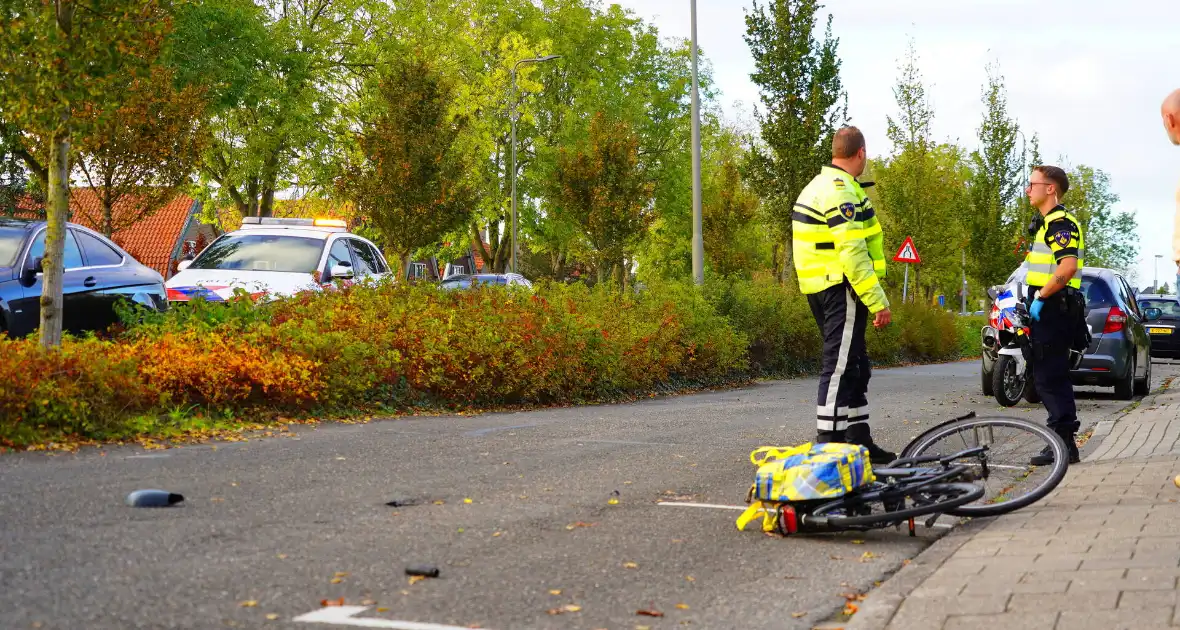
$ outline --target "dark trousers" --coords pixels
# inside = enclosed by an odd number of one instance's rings
[[[869,311],[859,300],[849,284],[845,282],[818,293],[806,296],[823,338],[823,359],[817,398],[817,430],[822,434],[826,432],[842,432],[850,427],[867,430],[869,412],[866,394],[871,371],[866,349],[865,334]]]
[[[1039,321],[1031,320],[1030,333],[1032,344],[1032,368],[1035,387],[1049,414],[1046,426],[1063,436],[1074,436],[1079,428],[1073,387],[1070,377],[1069,353],[1072,335],[1071,323],[1065,310],[1064,299],[1058,295],[1053,295],[1045,304],[1041,312]]]

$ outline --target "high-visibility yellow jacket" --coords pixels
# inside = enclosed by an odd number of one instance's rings
[[[871,203],[860,184],[851,174],[833,165],[827,165],[802,191],[792,213],[793,239],[793,260],[803,294],[816,293],[843,282],[846,277],[862,303],[874,314],[890,306],[879,279],[886,274],[882,231]]]
[[[1027,269],[1026,284],[1038,288],[1046,286],[1056,273],[1059,262],[1068,257],[1077,257],[1078,270],[1066,285],[1080,290],[1084,255],[1084,241],[1079,222],[1075,216],[1065,210],[1064,206],[1058,205],[1046,216],[1043,224],[1034,238],[1024,263]]]

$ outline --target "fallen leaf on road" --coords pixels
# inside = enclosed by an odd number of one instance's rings
[[[444,505],[446,501],[442,500],[437,500],[432,503],[435,505]]]
[[[473,503],[472,499],[468,498],[464,498],[464,502],[465,504],[469,504]]]
[[[550,595],[561,595],[562,591],[563,590],[557,589],[552,589],[548,591]]]
[[[689,607],[688,605],[683,603],[679,603],[674,606],[678,609],[686,610],[690,608]]]
[[[365,599],[361,601],[361,605],[370,606],[374,606],[377,602],[373,600],[369,599]]]
[[[556,615],[566,613],[575,613],[581,610],[580,606],[571,604],[556,608],[550,609],[546,612],[551,615]]]
[[[634,483],[631,481],[623,481],[624,485],[631,485]]]
[[[876,557],[872,552],[866,552],[861,556],[860,561],[862,563],[871,561],[872,559]]]
[[[345,577],[349,575],[347,572],[335,572],[333,577]]]
[[[634,562],[625,562],[623,565],[625,568],[634,569],[638,568],[638,564]]]
[[[279,619],[279,615],[274,613],[271,613],[266,615],[266,619],[273,621]]]
[[[691,576],[686,576],[686,578],[685,579],[690,582],[694,582],[695,580],[695,578],[694,577],[690,575]]]
[[[793,612],[792,615],[793,618],[801,618],[807,615],[809,613],[805,612]]]
[[[411,586],[412,585],[427,578],[424,576],[418,575],[414,575],[409,577],[408,582]]]
[[[855,603],[847,602],[843,610],[843,614],[851,616],[858,612],[859,608]]]
[[[833,555],[829,555],[830,559],[835,560],[839,560],[843,559],[842,556]]]
[[[651,626],[641,625],[637,625],[636,627],[635,625],[635,630],[651,630]]]
[[[641,609],[641,610],[636,611],[636,615],[644,616],[657,617],[664,617],[664,613],[654,610],[645,610]]]
[[[337,462],[338,461],[341,461],[347,459],[344,457],[336,457]]]
[[[389,609],[385,607],[378,607],[377,609],[376,607],[376,612],[382,613],[390,611],[389,610]]]
[[[855,544],[859,545],[860,544],[864,544],[864,541],[862,540],[853,540],[852,539],[851,544]]]
[[[595,526],[595,523],[577,522],[565,526],[567,530],[573,530],[577,528],[587,527],[591,527]]]
[[[209,500],[212,502],[223,502],[224,500],[223,498],[217,497],[213,497]]]
[[[330,606],[343,606],[345,601],[343,595],[341,597],[335,600],[321,600],[321,606],[327,607]]]
[[[342,583],[343,579],[336,577],[338,578],[331,578],[330,583],[334,584],[338,584]]]
[[[288,557],[287,554],[278,554],[275,556],[279,559],[285,559]]]
[[[464,533],[465,529],[463,528],[458,528],[457,532],[460,533]]]
[[[241,608],[242,607],[253,607],[257,606],[257,601],[255,600],[247,600],[240,603]]]

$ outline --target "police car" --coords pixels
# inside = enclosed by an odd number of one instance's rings
[[[357,282],[384,277],[390,273],[389,266],[379,250],[372,242],[348,232],[345,221],[334,219],[267,218],[245,217],[241,229],[221,235],[192,260],[181,261],[176,274],[165,283],[169,302],[187,302],[199,296],[210,302],[224,301],[232,297],[236,288],[243,288],[256,299],[292,295],[307,290],[320,290],[336,281]]]

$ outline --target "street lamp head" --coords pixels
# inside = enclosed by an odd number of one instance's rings
[[[561,58],[561,55],[546,55],[548,56],[541,57],[536,60],[539,62],[544,62],[553,60]]]

